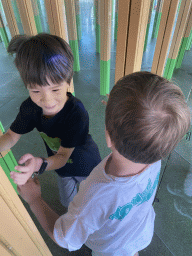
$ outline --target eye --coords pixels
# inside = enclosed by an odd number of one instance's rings
[[[58,92],[60,90],[58,89],[56,89],[51,91],[55,92]]]
[[[36,94],[40,92],[41,91],[33,91],[31,92]]]

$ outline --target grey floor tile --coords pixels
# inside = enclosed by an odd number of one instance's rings
[[[192,79],[191,81],[192,76],[190,74],[189,75],[187,71],[182,69],[181,67],[180,69],[176,69],[173,74],[173,76],[171,80],[172,81],[181,88],[182,91],[186,99],[187,100],[190,94],[191,90],[192,82],[191,84]]]
[[[173,256],[173,255],[166,246],[159,238],[154,232],[154,235],[152,241],[148,247],[143,250],[139,252],[139,256]]]
[[[12,96],[16,97],[25,96],[27,97],[29,94],[28,95],[28,90],[26,89],[24,84],[20,77],[17,73],[13,73],[14,74],[16,74],[16,76],[12,77],[12,79],[11,80],[7,80],[6,84],[1,86],[1,95],[8,96]],[[10,77],[12,73],[7,75],[10,75]]]
[[[22,103],[27,97],[23,96],[24,97],[20,97],[14,98],[10,100],[0,108],[0,120],[2,123],[6,131],[8,129],[11,124],[15,119],[15,118],[19,111],[20,106]]]
[[[183,138],[180,142],[175,149],[176,152],[180,155],[187,161],[191,164],[192,164],[192,127],[191,127],[188,132]]]
[[[159,202],[155,203],[154,206],[156,214],[155,227],[155,232],[171,252],[175,256],[191,256],[192,246],[191,232],[192,226],[192,185],[191,168],[188,162],[179,155],[174,151],[169,159],[168,164],[164,173],[163,178],[158,191],[157,196],[159,198]]]
[[[0,95],[0,108],[11,101],[14,97],[13,96],[9,96],[5,97]]]

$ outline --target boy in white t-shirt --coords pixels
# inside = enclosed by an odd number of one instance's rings
[[[103,160],[80,185],[79,191],[70,204],[66,214],[59,216],[50,208],[41,197],[39,181],[29,180],[27,184],[18,188],[21,195],[29,204],[31,209],[49,236],[59,245],[71,251],[78,250],[85,243],[92,251],[93,256],[129,256],[138,255],[138,251],[142,250],[150,244],[153,235],[155,214],[152,205],[157,188],[162,158],[166,157],[175,147],[188,130],[190,126],[190,113],[181,90],[175,85],[160,76],[147,72],[137,72],[121,78],[113,88],[110,94],[106,109],[106,139],[108,147],[111,148],[112,153]]]

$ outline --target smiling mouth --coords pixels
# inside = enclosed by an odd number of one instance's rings
[[[49,107],[45,107],[45,109],[50,110],[54,109],[56,105],[55,106]]]

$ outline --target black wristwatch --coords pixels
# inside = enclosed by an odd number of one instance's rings
[[[44,170],[45,171],[48,164],[47,160],[45,158],[41,157],[41,158],[43,161],[43,162],[38,172],[34,172],[31,177],[34,178],[34,177],[42,174],[43,172],[44,174]]]

